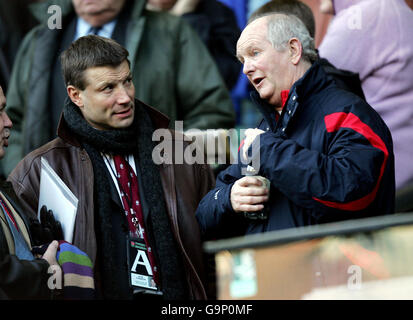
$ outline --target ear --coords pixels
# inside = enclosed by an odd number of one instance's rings
[[[77,88],[72,85],[68,85],[70,86],[67,86],[67,91],[68,95],[72,102],[82,109],[84,105],[82,100],[81,91]]]
[[[302,55],[302,45],[300,41],[296,38],[292,38],[289,40],[288,47],[290,54],[290,59],[293,64],[296,65],[300,62]]]

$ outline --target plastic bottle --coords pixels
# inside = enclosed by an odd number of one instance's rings
[[[264,204],[264,208],[262,210],[253,212],[242,212],[243,216],[247,218],[253,220],[264,220],[268,218],[268,214],[269,208],[267,204],[268,203],[262,203]],[[256,174],[259,172],[255,168],[249,165],[248,165],[246,169],[245,176],[249,176],[254,177],[258,179],[262,182],[262,187],[268,189],[269,192],[270,188],[270,181],[266,178]]]

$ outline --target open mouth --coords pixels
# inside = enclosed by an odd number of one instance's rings
[[[253,79],[253,82],[254,86],[258,87],[262,82],[264,79],[264,77],[260,77]]]

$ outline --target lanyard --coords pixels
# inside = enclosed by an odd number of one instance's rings
[[[140,230],[143,226],[144,225],[140,225],[138,218],[135,212],[135,210],[133,210],[133,201],[132,196],[133,198],[131,176],[130,165],[127,165],[127,174],[129,190],[129,193],[126,193],[122,185],[119,180],[119,175],[116,170],[112,166],[110,161],[106,155],[102,153],[105,159],[108,164],[111,171],[113,175],[116,179],[120,192],[124,194],[125,195],[125,199],[129,207],[129,212],[131,216],[131,220],[136,230]],[[125,158],[125,162],[128,164],[129,163]],[[128,208],[124,208],[125,210]]]
[[[127,160],[121,156],[113,156],[113,160],[115,164],[115,171],[113,168],[108,158],[103,154],[104,158],[109,164],[110,170],[113,175],[117,177],[116,181],[118,185],[121,196],[122,203],[128,220],[130,232],[130,239],[129,239],[131,247],[128,246],[128,249],[134,251],[137,255],[132,263],[132,271],[135,272],[137,264],[145,264],[147,268],[152,270],[148,275],[143,275],[135,274],[132,284],[137,284],[141,282],[136,279],[142,276],[143,282],[148,283],[152,275],[155,286],[148,285],[148,288],[156,289],[156,284],[159,281],[156,266],[155,258],[149,243],[149,240],[144,229],[143,220],[143,214],[141,206],[139,202],[139,191],[138,180]],[[129,195],[125,192],[124,187],[129,188]],[[149,264],[144,263],[145,259]],[[123,175],[127,175],[126,180]],[[130,215],[127,213],[129,208]],[[141,242],[142,246],[137,245]],[[140,218],[141,223],[138,222]]]

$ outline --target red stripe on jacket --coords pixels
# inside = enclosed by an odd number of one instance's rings
[[[357,116],[351,113],[338,112],[325,116],[325,121],[327,132],[335,132],[342,128],[350,128],[362,135],[369,141],[372,146],[381,150],[384,154],[384,159],[380,170],[380,174],[375,187],[374,188],[371,193],[357,200],[346,203],[341,203],[329,201],[326,201],[313,197],[313,199],[327,206],[348,211],[358,211],[367,207],[375,199],[386,165],[389,153],[385,144],[381,138],[367,125],[360,120]]]

